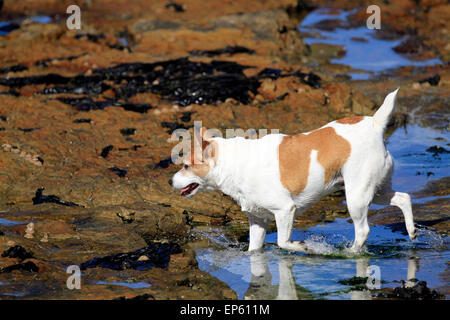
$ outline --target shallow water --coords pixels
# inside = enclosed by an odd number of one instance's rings
[[[127,283],[129,282],[111,282],[99,281],[95,284],[104,285],[111,285],[128,287],[134,289],[139,289],[146,288],[150,287],[150,284],[145,282]]]
[[[428,128],[424,128],[417,125],[408,125],[405,129],[401,128],[397,129],[389,138],[386,146],[388,150],[394,158],[395,164],[394,176],[392,181],[394,190],[409,192],[413,191],[417,191],[424,187],[428,181],[439,179],[450,175],[450,153],[443,153],[438,155],[425,151],[432,146],[439,146],[446,149],[450,149],[447,144],[450,142],[450,132],[437,130]]]
[[[53,21],[52,17],[46,16],[35,16],[25,19],[19,19],[16,21],[0,21],[0,36],[5,36],[9,34],[11,32],[15,30],[20,28],[20,24],[25,21],[37,22],[38,23],[43,24],[47,24]]]
[[[399,231],[394,231],[386,226],[372,226],[365,250],[356,256],[349,251],[354,237],[354,226],[345,219],[337,218],[334,222],[323,225],[318,225],[305,230],[295,229],[291,239],[305,242],[314,255],[289,252],[279,249],[276,245],[277,232],[266,235],[266,245],[263,253],[253,254],[244,251],[243,246],[228,240],[219,229],[195,229],[196,234],[208,237],[215,245],[214,247],[197,249],[197,257],[200,269],[208,272],[225,282],[237,293],[240,299],[372,299],[369,291],[357,290],[351,286],[339,282],[356,276],[367,277],[371,274],[366,270],[371,266],[375,273],[379,269],[380,288],[401,286],[397,281],[415,278],[421,281],[426,281],[429,288],[445,291],[450,285],[443,275],[447,268],[446,262],[450,260],[450,239],[442,237],[431,229],[421,228],[417,240],[413,242]],[[446,146],[450,138],[449,133],[412,125],[405,129],[398,129],[388,138],[387,147],[395,159],[395,169],[393,179],[394,190],[408,192],[420,190],[429,181],[450,175],[449,154],[442,154],[437,157],[426,151],[431,145]],[[421,202],[440,197],[429,197],[424,199],[413,199],[413,202]],[[416,172],[431,172],[435,174],[428,176]]]
[[[303,39],[308,44],[320,43],[341,46],[345,49],[346,53],[342,58],[330,60],[334,63],[344,64],[356,69],[368,71],[368,73],[348,73],[354,80],[365,80],[376,74],[389,69],[405,66],[425,66],[438,64],[442,64],[441,59],[433,59],[422,61],[414,61],[404,58],[391,49],[401,43],[403,39],[390,41],[377,39],[374,36],[377,30],[371,30],[364,26],[356,28],[336,28],[331,31],[320,30],[314,26],[318,22],[326,20],[345,20],[354,11],[338,11],[338,14],[330,15],[330,10],[320,9],[311,12],[304,18],[298,28],[299,31],[311,34]],[[355,38],[366,39],[363,41],[355,41]]]
[[[359,298],[370,299],[370,293],[350,289],[353,287],[338,282],[357,276],[367,278],[370,274],[366,268],[379,269],[380,288],[400,286],[398,281],[416,278],[427,283],[429,287],[434,289],[447,286],[440,274],[444,272],[447,267],[445,262],[450,260],[450,244],[448,238],[444,239],[432,231],[420,230],[418,239],[415,243],[410,242],[407,236],[383,226],[373,226],[364,253],[355,255],[349,251],[353,237],[353,224],[344,219],[337,219],[333,223],[315,226],[306,230],[294,230],[292,240],[304,241],[315,255],[307,255],[284,251],[273,245],[266,245],[263,253],[251,254],[238,248],[225,247],[221,250],[213,249],[198,249],[197,254],[200,269],[208,272],[225,282],[238,294],[239,300],[251,297],[258,299],[271,299],[279,297],[290,299],[344,299]],[[276,243],[276,232],[266,236],[266,243]]]
[[[47,16],[37,16],[29,18],[29,20],[43,24],[46,24],[51,22],[54,20],[51,17]]]
[[[5,219],[1,218],[0,219],[0,226],[4,225],[5,226],[9,226],[18,224],[22,224],[22,222],[19,222]],[[1,211],[0,214],[1,216]]]

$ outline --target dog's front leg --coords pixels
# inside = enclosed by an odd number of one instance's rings
[[[291,241],[291,235],[293,227],[293,222],[296,210],[295,205],[287,209],[277,210],[272,211],[274,212],[277,228],[278,235],[277,242],[279,247],[284,249],[303,252],[308,252],[307,248],[305,244],[298,241]]]
[[[262,248],[265,240],[266,232],[268,225],[268,220],[257,217],[251,214],[247,214],[249,221],[249,247],[248,251],[258,250]]]

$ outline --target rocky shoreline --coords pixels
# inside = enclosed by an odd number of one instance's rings
[[[401,85],[400,106],[392,128],[410,123],[448,130],[449,78],[448,14],[450,7],[445,1],[395,1],[389,4],[380,3],[386,28],[380,37],[408,37],[397,50],[413,59],[439,58],[443,64],[419,68],[403,67],[366,81],[353,81],[344,75],[351,67],[329,63],[331,59],[343,54],[337,46],[307,45],[296,28],[303,17],[315,8],[357,9],[349,22],[360,25],[366,18],[364,1],[358,1],[349,8],[346,1],[215,1],[195,0],[168,6],[168,1],[134,1],[132,7],[125,1],[79,1],[82,12],[82,31],[69,31],[65,24],[67,1],[5,1],[0,16],[0,21],[10,21],[0,29],[8,31],[0,40],[0,217],[20,224],[0,223],[0,253],[18,245],[33,253],[32,257],[0,257],[0,283],[7,283],[8,273],[14,272],[14,282],[0,287],[24,292],[23,298],[42,299],[111,299],[141,296],[157,299],[236,299],[236,295],[226,284],[197,268],[191,231],[193,225],[226,226],[230,238],[246,242],[247,219],[232,200],[218,192],[200,194],[190,201],[180,198],[166,182],[178,168],[168,160],[174,144],[168,141],[175,128],[191,128],[195,119],[208,128],[278,129],[288,134],[311,130],[337,118],[352,115],[371,115],[389,90]],[[68,290],[65,285],[68,265],[80,265],[92,259],[149,248],[156,244],[179,244],[180,249],[165,254],[167,264],[153,266],[144,272],[127,267],[119,271],[101,267],[84,269],[81,290]],[[297,227],[303,228],[347,214],[340,195],[333,195],[311,209],[297,221]],[[420,206],[420,220],[438,220],[431,202]],[[374,212],[373,223],[384,224],[398,222],[397,216]],[[143,288],[96,284],[102,281],[111,283],[144,281],[150,286]],[[432,225],[447,233],[449,222],[445,219]],[[440,195],[448,195],[449,180],[441,180]],[[32,237],[25,237],[29,223],[34,223]],[[30,18],[49,17],[45,24]],[[23,270],[12,271],[10,267],[17,265]],[[31,278],[34,284],[24,288]],[[437,192],[428,187],[429,195]]]

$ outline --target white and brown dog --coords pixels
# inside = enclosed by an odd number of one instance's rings
[[[393,171],[393,159],[385,147],[383,135],[396,102],[397,89],[386,97],[382,105],[373,116],[357,116],[334,121],[316,130],[291,136],[280,134],[270,134],[258,139],[245,139],[241,137],[226,139],[208,136],[207,131],[202,128],[201,154],[191,153],[189,159],[185,159],[183,168],[168,181],[175,189],[181,189],[181,196],[191,197],[200,190],[209,190],[218,189],[233,198],[248,216],[250,224],[250,236],[249,251],[262,248],[268,224],[275,217],[278,234],[277,242],[279,247],[290,250],[309,252],[302,242],[290,241],[294,218],[327,195],[339,190],[345,190],[347,206],[355,227],[355,239],[352,249],[357,252],[364,244],[369,234],[368,211],[370,203],[397,206],[402,210],[410,239],[414,240],[418,234],[414,225],[410,198],[408,194],[394,191],[391,187],[391,178]]]

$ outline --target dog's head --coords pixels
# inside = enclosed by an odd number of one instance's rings
[[[194,144],[196,144],[189,154],[184,156],[183,161],[183,167],[169,180],[169,184],[176,189],[181,189],[180,195],[184,197],[191,198],[198,192],[210,186],[208,179],[208,175],[215,166],[217,159],[218,149],[217,142],[212,140],[206,129],[202,128],[198,139],[198,135],[194,135]]]

